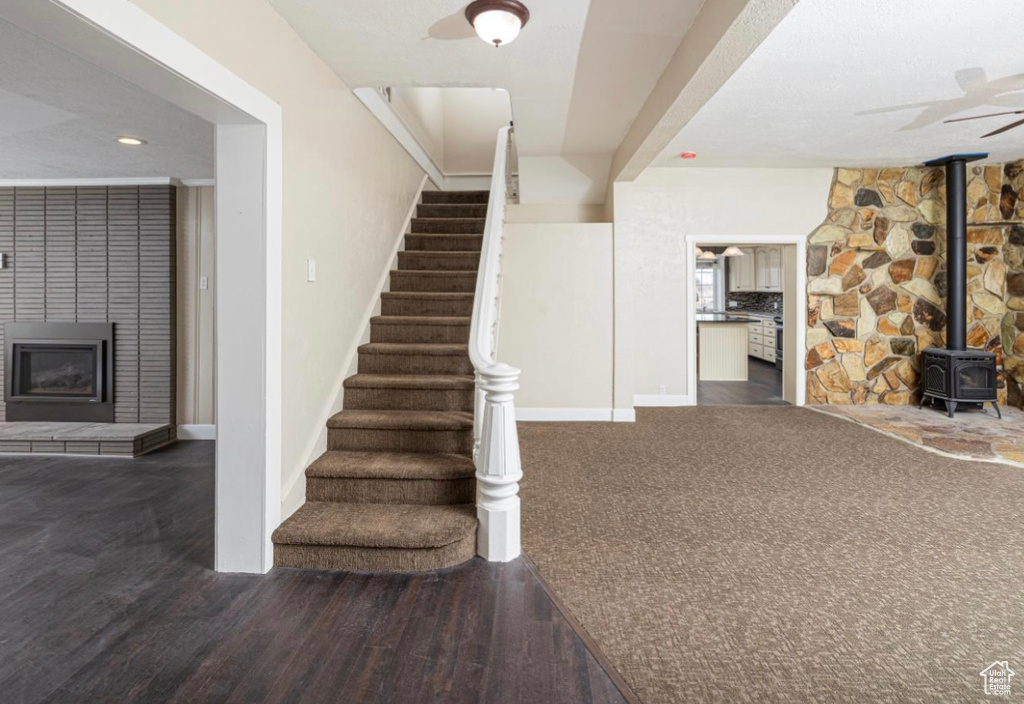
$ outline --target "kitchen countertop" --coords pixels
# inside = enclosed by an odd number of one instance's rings
[[[753,317],[730,314],[718,313],[698,313],[696,316],[696,323],[741,323],[751,324],[761,322]]]

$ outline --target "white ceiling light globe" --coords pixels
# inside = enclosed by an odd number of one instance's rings
[[[512,13],[501,10],[490,10],[477,15],[473,23],[474,28],[479,37],[485,42],[498,46],[510,43],[517,37],[522,28],[521,20]]]
[[[465,8],[465,16],[479,37],[487,43],[499,47],[514,41],[530,18],[529,9],[519,0],[474,0]]]

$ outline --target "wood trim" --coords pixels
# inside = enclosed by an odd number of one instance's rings
[[[615,686],[628,704],[643,704],[617,671],[595,641],[570,611],[551,586],[545,579],[535,564],[524,552],[521,556],[522,562],[536,579],[555,607],[561,614],[570,628],[574,631]]]

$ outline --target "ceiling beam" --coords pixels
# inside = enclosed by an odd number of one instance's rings
[[[615,153],[610,174],[609,188],[614,181],[633,181],[653,162],[684,127],[783,19],[800,0],[708,0],[702,8]]]

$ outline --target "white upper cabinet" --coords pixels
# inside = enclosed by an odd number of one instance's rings
[[[729,291],[753,291],[758,290],[756,267],[756,248],[746,247],[740,247],[745,256],[731,257],[729,261]]]
[[[756,291],[778,292],[782,291],[781,261],[782,257],[781,247],[772,246],[756,247],[755,262],[755,269]]]

